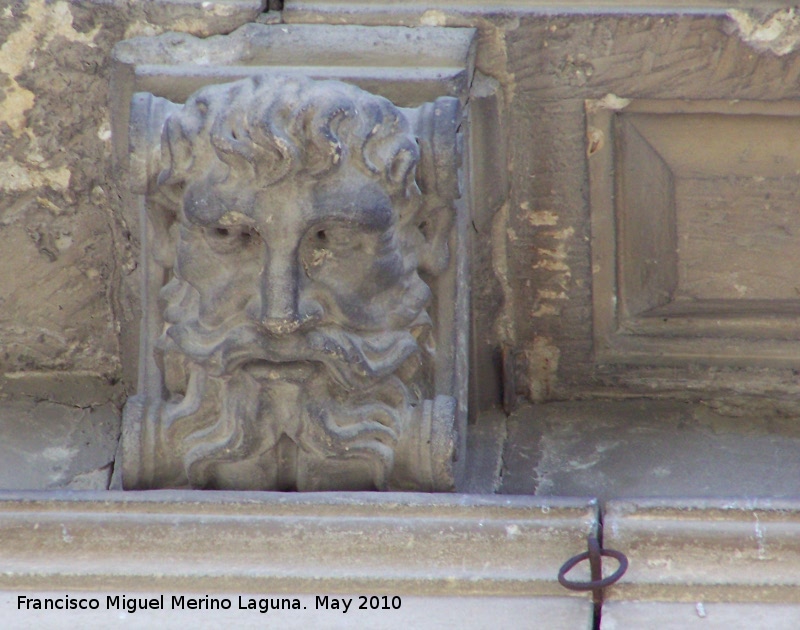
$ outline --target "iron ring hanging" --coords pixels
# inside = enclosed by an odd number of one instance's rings
[[[593,591],[604,588],[613,584],[619,580],[628,569],[628,558],[621,552],[610,549],[601,549],[597,539],[592,537],[589,541],[589,551],[583,552],[571,558],[563,564],[558,574],[558,582],[567,589],[575,591]],[[581,582],[568,580],[565,575],[578,564],[586,559],[590,560],[591,569],[593,580]],[[601,557],[610,557],[618,560],[619,566],[615,572],[605,578],[602,578]]]

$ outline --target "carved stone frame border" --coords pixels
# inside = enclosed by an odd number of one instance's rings
[[[793,366],[800,354],[800,300],[702,300],[689,304],[660,300],[654,293],[670,294],[676,289],[678,240],[672,167],[645,139],[640,141],[642,155],[633,160],[627,118],[640,114],[651,115],[657,124],[658,117],[680,114],[720,114],[745,117],[752,116],[797,117],[800,113],[798,102],[635,100],[586,100],[587,147],[592,238],[594,352],[596,363],[679,365],[694,362],[707,364]],[[653,260],[650,286],[636,284],[645,258]],[[636,164],[636,174],[632,175],[632,163]],[[789,155],[792,165],[798,161]]]

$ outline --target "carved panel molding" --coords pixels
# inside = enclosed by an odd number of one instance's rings
[[[340,68],[288,69],[280,61],[280,34],[273,27],[249,27],[246,36],[233,34],[228,48],[217,37],[203,43],[174,35],[124,42],[118,48],[118,82],[130,96],[130,108],[118,107],[129,122],[131,202],[141,205],[143,274],[139,391],[126,404],[123,437],[123,485],[127,488],[201,488],[301,490],[382,489],[445,491],[455,488],[466,415],[466,277],[462,156],[463,90],[441,73],[437,98],[422,67],[410,76],[372,71],[369,88],[406,82],[407,98],[395,104],[382,95],[334,78]],[[226,60],[213,69],[203,68],[205,85],[183,98],[179,92],[196,82],[198,67],[170,57],[157,72],[150,63],[172,36],[181,46]],[[342,46],[342,28],[293,27],[286,44],[305,34],[324,46]],[[456,29],[462,76],[469,71],[472,30]],[[357,28],[361,46],[366,35],[385,46],[399,30]],[[274,69],[267,54],[245,72],[236,64],[252,60],[259,42],[271,42]],[[157,89],[164,77],[175,75],[186,84],[182,89]]]
[[[587,140],[591,195],[595,356],[599,363],[677,364],[695,362],[728,365],[794,365],[800,353],[798,315],[800,311],[800,291],[794,270],[800,261],[800,240],[795,231],[800,165],[795,148],[800,139],[797,117],[800,111],[796,102],[636,100],[608,99],[587,101]]]

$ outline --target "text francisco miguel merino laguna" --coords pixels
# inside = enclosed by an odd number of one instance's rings
[[[171,595],[168,601],[172,610],[228,610],[232,609],[256,611],[266,613],[271,610],[300,610],[308,608],[297,598],[280,597],[260,598],[239,595],[235,609],[232,598],[223,597],[188,597],[184,595]],[[100,610],[101,598],[80,598],[67,595],[54,598],[43,598],[18,595],[17,610],[55,610],[59,611],[80,610]],[[132,597],[125,595],[106,595],[105,610],[116,609],[134,613],[138,610],[165,610],[165,594],[153,597]],[[401,598],[397,596],[392,597],[384,595],[368,597],[363,595],[357,597],[359,605],[353,607],[354,610],[398,610],[401,605]],[[352,597],[315,596],[314,609],[337,610],[346,614],[354,602]]]

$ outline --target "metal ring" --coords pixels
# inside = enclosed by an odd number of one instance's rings
[[[600,549],[600,555],[602,556],[615,558],[619,563],[618,569],[611,575],[603,579],[584,582],[574,582],[566,579],[566,574],[579,563],[590,558],[590,552],[584,552],[575,556],[564,563],[559,571],[558,578],[558,582],[567,589],[577,591],[587,591],[605,588],[618,581],[624,574],[628,567],[628,559],[623,553],[615,550],[607,549]]]

